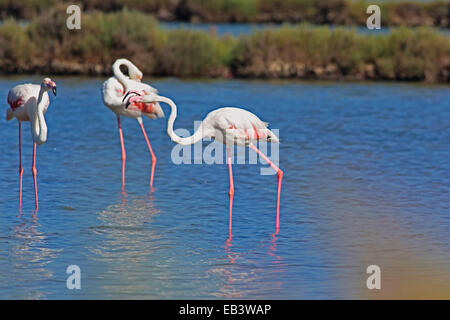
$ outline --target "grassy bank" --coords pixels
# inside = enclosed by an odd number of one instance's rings
[[[7,20],[0,28],[0,73],[28,73],[106,75],[111,74],[111,65],[117,57],[127,57],[136,63],[146,75],[188,77],[229,77],[341,79],[402,80],[437,82],[448,82],[450,71],[450,39],[434,29],[425,28],[413,29],[401,28],[393,30],[391,34],[363,35],[353,31],[339,28],[331,30],[325,27],[318,28],[305,25],[297,27],[284,27],[274,30],[261,31],[249,36],[235,37],[228,36],[222,37],[202,31],[184,30],[161,30],[155,19],[143,13],[125,10],[112,13],[93,12],[82,16],[82,30],[70,31],[65,26],[66,15],[59,8],[45,13],[25,26],[21,26],[13,19]]]
[[[56,5],[79,3],[85,11],[97,10],[105,12],[119,11],[124,8],[154,14],[159,20],[166,20],[214,22],[306,22],[314,24],[355,25],[365,25],[367,17],[365,12],[368,5],[373,3],[365,0],[223,0],[148,0],[144,1],[136,0],[80,0],[76,1],[60,0],[0,0],[0,11],[3,18],[10,16],[20,19],[30,19]],[[430,26],[449,27],[449,12],[450,2],[443,0],[425,2],[410,0],[396,1],[375,2],[381,7],[383,25],[388,26]]]

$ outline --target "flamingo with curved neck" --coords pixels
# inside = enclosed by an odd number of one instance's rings
[[[104,82],[102,91],[103,103],[116,114],[122,153],[122,188],[125,188],[125,174],[126,154],[120,116],[124,116],[136,119],[140,126],[149,150],[151,157],[151,168],[150,187],[153,191],[153,184],[155,168],[157,159],[153,151],[145,130],[143,123],[142,116],[146,116],[153,119],[165,116],[158,102],[146,104],[135,101],[131,104],[131,107],[126,109],[124,106],[133,96],[128,97],[127,101],[124,101],[124,93],[129,91],[139,92],[143,94],[155,93],[158,91],[149,85],[141,82],[142,76],[142,72],[130,61],[126,59],[117,59],[112,66],[114,76]],[[127,66],[129,77],[125,76],[119,68],[123,65]]]
[[[168,121],[167,132],[170,138],[176,143],[182,145],[189,145],[194,144],[204,138],[212,138],[227,145],[227,159],[229,170],[230,189],[229,190],[229,235],[231,240],[232,232],[232,209],[234,193],[234,187],[232,171],[230,151],[229,147],[235,145],[248,146],[256,152],[277,172],[278,180],[276,215],[276,235],[279,230],[280,203],[281,187],[283,175],[283,171],[276,165],[252,143],[256,141],[266,141],[275,143],[279,142],[278,138],[272,131],[267,128],[267,123],[260,120],[257,116],[250,112],[241,108],[227,107],[217,109],[212,111],[208,114],[191,137],[180,137],[175,133],[173,128],[175,120],[177,116],[177,105],[169,98],[160,96],[156,94],[150,94],[139,98],[143,103],[160,102],[168,104],[171,108],[171,112]]]
[[[45,143],[47,139],[47,127],[44,115],[48,108],[49,104],[49,100],[48,91],[51,90],[56,97],[56,84],[49,78],[45,78],[40,85],[26,84],[16,86],[9,91],[7,100],[10,107],[7,111],[6,119],[9,120],[14,117],[18,120],[19,126],[19,177],[20,181],[19,206],[21,210],[22,202],[22,181],[23,171],[21,157],[21,123],[24,121],[29,121],[33,142],[33,154],[32,171],[34,183],[35,199],[35,213],[38,209],[38,203],[36,157],[36,146]]]

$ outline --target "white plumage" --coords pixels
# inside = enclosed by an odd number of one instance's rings
[[[158,102],[147,106],[136,104],[126,109],[124,108],[125,104],[123,98],[126,92],[131,91],[140,92],[144,94],[157,93],[157,90],[150,85],[140,82],[143,73],[132,63],[126,59],[117,59],[113,66],[114,77],[111,77],[103,83],[102,90],[102,96],[104,104],[108,107],[118,116],[124,116],[137,119],[140,122],[143,115],[153,119],[164,116],[164,114]],[[120,65],[126,65],[128,69],[129,77],[125,76],[120,69]]]
[[[33,141],[40,145],[46,141],[47,137],[47,127],[43,116],[47,111],[49,104],[49,97],[47,92],[43,92],[41,101],[42,107],[42,121],[39,120],[38,111],[38,103],[39,93],[41,89],[41,85],[31,84],[22,84],[14,87],[9,91],[7,101],[10,106],[7,110],[7,121],[14,117],[19,121],[30,121],[30,125]]]
[[[19,121],[30,121],[31,130],[33,139],[37,144],[41,144],[45,142],[47,138],[47,128],[44,116],[49,106],[49,97],[47,91],[53,88],[56,90],[56,85],[50,78],[45,78],[41,85],[31,84],[24,84],[13,87],[8,93],[7,101],[10,107],[7,109],[6,118],[8,121],[14,117]]]
[[[167,103],[171,108],[171,112],[168,122],[167,132],[172,141],[182,145],[189,145],[201,140],[206,137],[214,139],[227,145],[238,145],[249,146],[253,141],[262,140],[278,143],[279,141],[276,135],[268,129],[268,123],[262,121],[254,114],[244,109],[233,107],[224,107],[211,111],[205,118],[197,130],[192,136],[183,138],[175,134],[173,130],[174,122],[177,116],[177,108],[175,104],[171,99],[153,94],[142,97],[142,102],[146,102],[157,101]]]
[[[56,85],[50,78],[44,78],[41,85],[29,84],[24,84],[13,87],[8,93],[7,101],[9,105],[6,114],[6,119],[10,120],[14,117],[18,120],[19,126],[19,165],[20,185],[19,208],[21,208],[22,192],[22,175],[23,173],[21,157],[21,123],[25,121],[29,121],[33,140],[33,156],[32,171],[34,180],[36,212],[38,208],[38,200],[36,174],[37,172],[35,164],[36,152],[36,145],[40,145],[47,141],[47,126],[44,116],[49,106],[49,97],[47,92],[51,89],[56,96]]]
[[[268,123],[262,121],[254,114],[244,109],[232,107],[223,107],[215,110],[209,113],[202,122],[203,130],[206,130],[208,136],[217,140],[225,144],[234,145],[242,145],[247,146],[252,142],[260,140],[264,140],[276,143],[279,142],[278,139],[274,133],[268,129]]]

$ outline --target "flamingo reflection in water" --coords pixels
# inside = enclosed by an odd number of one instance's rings
[[[28,220],[23,213],[17,217],[19,221],[11,230],[11,234],[5,234],[5,238],[11,243],[8,258],[11,265],[10,272],[0,272],[0,284],[11,287],[15,295],[21,299],[40,299],[45,298],[52,290],[47,286],[42,286],[42,283],[49,283],[55,278],[55,274],[51,267],[52,263],[56,261],[62,249],[55,248],[48,236],[42,229],[36,217]]]
[[[93,257],[94,261],[106,266],[103,272],[100,272],[90,281],[103,290],[105,295],[116,294],[129,294],[128,298],[142,298],[142,294],[146,294],[148,299],[157,297],[153,292],[149,292],[149,288],[155,288],[159,286],[149,284],[143,280],[143,271],[151,268],[153,272],[157,272],[161,263],[155,257],[155,253],[160,249],[162,237],[153,225],[154,217],[161,212],[155,205],[153,194],[139,195],[131,194],[122,190],[118,195],[114,204],[109,205],[97,214],[99,223],[90,228],[95,235],[102,240],[87,245],[86,247]]]

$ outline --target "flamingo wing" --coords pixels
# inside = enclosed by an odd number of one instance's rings
[[[11,109],[14,110],[22,106],[28,99],[30,95],[27,85],[18,85],[9,90],[8,94],[7,101]]]
[[[123,106],[122,97],[124,94],[124,88],[120,82],[114,77],[111,77],[103,83],[102,90],[102,95],[103,101],[105,105],[111,108],[118,108]]]
[[[150,118],[155,119],[159,117],[164,117],[164,113],[159,103],[159,102],[148,103],[144,103],[137,101],[132,102],[128,108],[131,112],[132,110],[136,111],[141,110],[142,114]],[[137,81],[133,80],[129,80],[127,84],[127,90],[130,91],[135,92],[141,96],[148,95],[152,93],[157,94],[158,90],[147,84]]]
[[[144,91],[144,93],[148,95],[149,94],[153,93],[157,94],[158,92],[158,90],[150,85],[145,83],[139,82],[133,80],[129,80],[134,84],[132,84],[135,89],[136,90]]]
[[[153,103],[149,103],[145,104],[143,103],[139,103],[133,106],[141,110],[144,115],[152,119],[164,117],[164,113],[158,101]],[[155,94],[159,93],[157,89],[145,83],[139,82],[134,80],[130,80],[130,84],[134,90],[139,92],[143,92],[144,95],[148,95],[153,93]]]
[[[7,100],[9,107],[6,112],[6,119],[9,120],[14,117],[14,111],[19,110],[27,104],[30,103],[36,103],[39,94],[40,86],[35,84],[21,84],[23,85],[18,85],[9,90]],[[48,93],[45,93],[43,97],[45,105],[44,113],[47,110],[49,103]],[[22,114],[22,119],[24,116]]]
[[[125,89],[121,83],[114,77],[111,77],[103,83],[102,94],[104,104],[116,112],[125,115],[129,112],[133,113],[135,116],[141,114],[153,119],[160,117],[164,117],[164,113],[159,103],[142,103],[138,101],[134,101],[132,94],[127,99],[131,102],[129,106],[125,111],[124,107],[124,103],[123,99],[125,94]],[[131,79],[127,85],[129,91],[135,92],[142,95],[146,94],[147,90],[153,90],[153,92],[157,92],[155,89],[148,85],[132,80]]]

